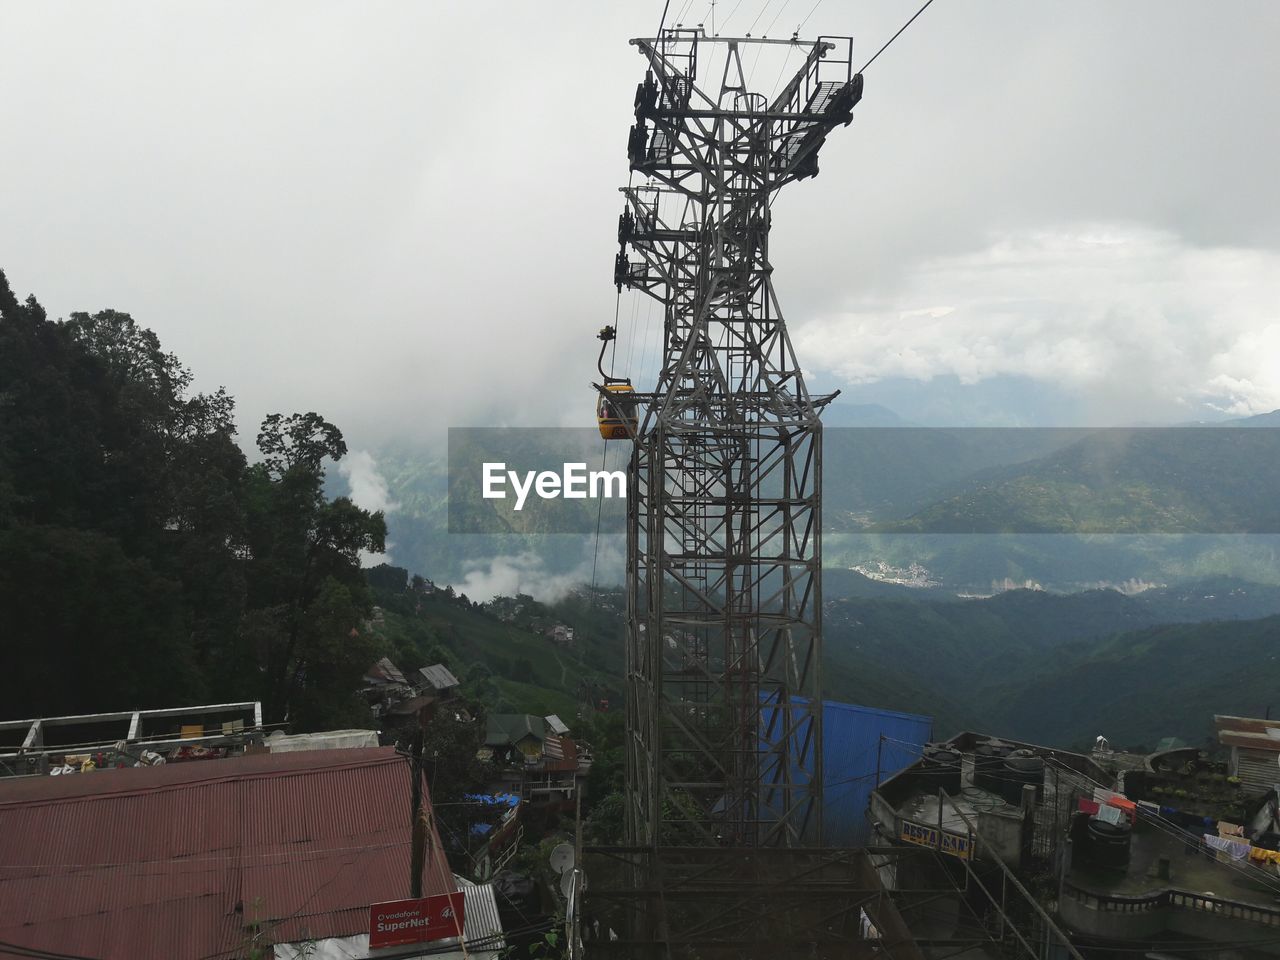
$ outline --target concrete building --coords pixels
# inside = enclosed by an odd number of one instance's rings
[[[1257,792],[1229,772],[1228,763],[1190,747],[1163,751],[1136,762],[1130,756],[1084,755],[968,733],[924,747],[918,760],[874,789],[869,808],[879,842],[897,849],[928,850],[934,862],[881,857],[886,886],[903,892],[900,906],[920,941],[952,942],[967,930],[1007,928],[1005,916],[1022,914],[1031,930],[1055,930],[1079,949],[1180,957],[1258,957],[1280,954],[1280,799],[1273,789]],[[918,913],[910,910],[910,893],[949,876],[957,891]],[[1250,746],[1270,734],[1255,731]]]
[[[1280,721],[1264,719],[1217,715],[1213,720],[1219,742],[1229,754],[1229,773],[1239,779],[1240,783],[1253,792],[1262,793],[1272,788],[1280,779]]]

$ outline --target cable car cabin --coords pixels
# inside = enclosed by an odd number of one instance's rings
[[[637,428],[638,420],[636,412],[637,400],[634,396],[633,387],[628,383],[607,383],[603,388],[610,396],[601,395],[598,400],[597,411],[598,423],[601,436],[605,439],[627,439],[633,436]]]

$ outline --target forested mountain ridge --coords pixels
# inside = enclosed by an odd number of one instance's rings
[[[883,707],[931,714],[941,735],[967,728],[1062,746],[1086,746],[1102,731],[1118,745],[1151,744],[1165,735],[1196,741],[1206,733],[1213,712],[1248,712],[1266,707],[1265,691],[1280,686],[1280,661],[1265,653],[1267,630],[1280,646],[1275,616],[1280,613],[1280,588],[1222,579],[1150,590],[1131,597],[1110,589],[1063,595],[1020,589],[979,601],[840,596],[827,587],[824,623],[824,656],[829,695]],[[1197,669],[1190,660],[1198,646],[1210,669]],[[1088,735],[1083,728],[1105,720],[1108,729]],[[1223,678],[1238,679],[1234,692]],[[1096,698],[1099,690],[1109,690],[1109,698]]]
[[[1084,747],[1103,734],[1115,743],[1152,749],[1162,737],[1175,736],[1202,747],[1211,734],[1213,714],[1261,716],[1280,705],[1276,693],[1280,676],[1280,616],[1254,620],[1160,625],[1115,636],[1091,647],[1066,648],[1045,659],[1036,674],[1014,682],[990,687],[996,728],[1012,737]]]
[[[1280,533],[1280,504],[1274,496],[1275,467],[1280,461],[1280,431],[1268,426],[1270,420],[1253,418],[1236,428],[1229,424],[1201,427],[1097,430],[1048,455],[969,479],[957,492],[882,528],[899,532],[948,533]]]

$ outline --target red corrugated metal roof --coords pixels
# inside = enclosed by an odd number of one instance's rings
[[[64,776],[0,781],[0,941],[107,960],[228,958],[243,955],[258,923],[263,943],[349,935],[367,930],[368,904],[407,897],[410,848],[410,769],[389,747],[275,754]],[[441,853],[425,870],[423,895],[451,892],[457,887]],[[433,830],[432,850],[443,849]]]
[[[577,771],[578,765],[576,742],[571,738],[549,734],[544,742],[544,760],[543,769],[549,772],[558,772]]]

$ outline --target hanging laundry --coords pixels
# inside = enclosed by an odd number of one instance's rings
[[[1252,861],[1265,864],[1270,863],[1280,864],[1280,852],[1265,849],[1260,847],[1250,846],[1248,853],[1249,859]]]
[[[1241,860],[1250,855],[1251,847],[1247,842],[1226,837],[1222,837],[1215,834],[1203,834],[1205,842],[1211,849],[1222,853],[1232,860]]]
[[[1116,806],[1109,804],[1104,804],[1099,809],[1097,813],[1097,819],[1105,823],[1119,825],[1125,817],[1124,812]]]

